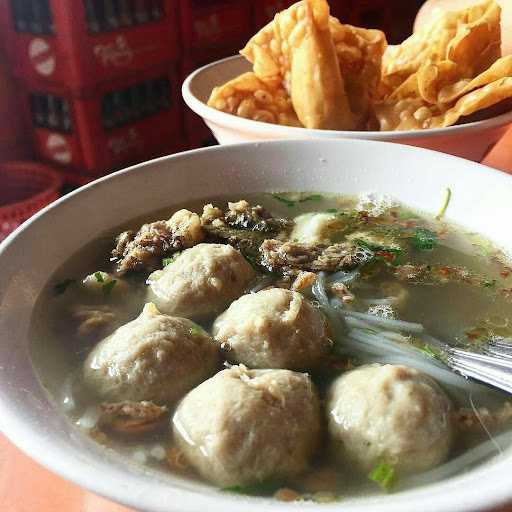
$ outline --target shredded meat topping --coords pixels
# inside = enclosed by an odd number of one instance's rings
[[[123,402],[111,403],[105,403],[101,405],[101,413],[98,425],[104,430],[110,430],[117,433],[133,435],[144,434],[160,429],[166,421],[168,409],[164,406],[159,406],[149,401],[134,402],[128,401]]]
[[[261,258],[262,265],[272,271],[280,269],[285,272],[293,270],[322,271],[335,271],[343,269],[352,269],[360,263],[357,256],[358,247],[347,243],[339,243],[330,245],[324,244],[319,244],[299,243],[270,239],[264,241],[260,248]]]
[[[198,215],[186,210],[179,210],[167,221],[163,220],[143,225],[138,232],[128,231],[121,233],[116,239],[116,246],[112,252],[113,258],[118,261],[117,271],[122,274],[128,271],[151,271],[161,267],[161,259],[174,253],[193,246],[203,240],[204,235]]]
[[[96,335],[103,332],[108,328],[114,328],[118,323],[115,313],[107,306],[81,306],[72,311],[72,317],[78,321],[78,325],[77,332],[79,336],[86,337],[92,335]]]

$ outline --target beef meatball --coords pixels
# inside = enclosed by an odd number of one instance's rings
[[[190,464],[206,479],[219,486],[248,485],[271,479],[279,479],[291,477],[305,470],[319,443],[320,433],[319,401],[313,385],[308,375],[285,370],[249,370],[243,366],[235,366],[217,374],[194,389],[180,402],[173,419],[173,433],[175,442]]]
[[[83,370],[84,381],[88,388],[104,400],[113,401],[131,400],[136,401],[153,401],[159,403],[171,403],[183,397],[186,392],[213,374],[219,363],[218,349],[210,336],[201,328],[188,319],[172,317],[160,313],[152,303],[146,305],[138,318],[120,327],[112,334],[100,342],[91,352],[85,362]]]
[[[154,272],[148,279],[149,284],[148,299],[156,304],[159,309],[165,313],[190,318],[197,318],[206,317],[220,312],[232,301],[242,294],[250,281],[254,278],[255,274],[253,269],[240,252],[229,245],[213,244],[200,244],[183,252],[172,262],[162,270]]]
[[[386,364],[364,366],[340,376],[332,385],[327,399],[328,425],[335,453],[342,464],[354,464],[366,473],[382,461],[393,466],[398,473],[405,474],[423,471],[434,467],[445,460],[450,450],[452,439],[452,425],[450,419],[451,402],[443,391],[430,377],[410,367]]]
[[[316,367],[331,349],[333,343],[329,340],[327,323],[322,313],[311,305],[300,293],[280,288],[274,288],[243,296],[231,304],[229,308],[215,320],[212,331],[215,339],[225,351],[227,359],[233,362],[242,363],[253,368],[285,368],[295,370],[303,370]]]

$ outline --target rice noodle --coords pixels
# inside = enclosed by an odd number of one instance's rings
[[[463,398],[466,398],[466,394],[472,391],[476,393],[489,392],[484,386],[481,386],[461,376],[456,374],[450,370],[438,366],[434,359],[408,357],[403,355],[401,356],[389,355],[379,360],[374,360],[383,364],[400,364],[413,367],[429,375],[438,382],[450,388],[454,388],[464,392]]]
[[[365,321],[369,324],[389,329],[395,331],[401,331],[413,333],[421,333],[425,330],[422,324],[415,323],[379,317],[374,315],[353,311],[345,310],[340,312],[340,314],[357,318]]]
[[[358,270],[354,270],[349,272],[341,270],[336,272],[329,275],[326,279],[328,284],[339,283],[345,284],[349,284],[359,277],[360,274]]]
[[[394,297],[385,297],[387,298],[383,298],[377,299],[379,298],[371,299],[360,299],[360,300],[363,304],[371,306],[372,305],[387,305],[391,306],[395,305],[398,301],[398,298]]]
[[[326,273],[322,271],[323,272],[319,272],[313,285],[312,286],[312,292],[314,296],[322,306],[329,306],[329,300],[325,286],[326,282]]]
[[[406,478],[400,482],[400,486],[409,487],[423,485],[446,479],[458,473],[461,473],[465,468],[471,467],[477,463],[496,454],[497,449],[493,442],[489,440],[467,451],[463,454],[455,458],[444,464],[424,473]],[[494,438],[494,442],[504,449],[512,443],[512,430],[499,435]]]

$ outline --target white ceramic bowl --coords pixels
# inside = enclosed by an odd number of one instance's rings
[[[35,302],[54,271],[74,253],[105,230],[155,210],[192,200],[225,194],[237,199],[249,192],[280,190],[326,191],[350,194],[373,191],[389,194],[413,207],[432,212],[438,211],[446,186],[454,191],[447,217],[489,237],[505,248],[512,251],[509,223],[512,216],[512,178],[506,174],[448,155],[400,145],[357,140],[278,141],[215,147],[188,152],[147,162],[98,180],[63,198],[36,215],[5,240],[0,247],[0,430],[29,455],[55,472],[95,492],[138,509],[155,512],[237,512],[256,509],[260,512],[288,512],[305,509],[326,512],[438,512],[483,510],[512,500],[512,453],[486,466],[441,483],[394,495],[346,500],[341,504],[288,504],[270,500],[229,495],[206,485],[169,475],[143,470],[111,454],[81,434],[55,407],[40,384],[29,356],[31,321]]]
[[[185,81],[182,88],[183,97],[188,106],[204,120],[220,144],[227,144],[252,141],[283,139],[338,139],[342,138],[374,140],[399,143],[427,148],[477,161],[481,161],[485,155],[502,136],[512,121],[512,111],[489,119],[445,128],[420,131],[387,132],[371,131],[342,131],[306,129],[259,122],[242,118],[222,112],[208,106],[207,102],[213,88],[251,69],[251,65],[242,56],[234,56],[212,63],[193,72]]]

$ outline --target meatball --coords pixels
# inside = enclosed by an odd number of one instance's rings
[[[153,401],[159,403],[171,403],[179,399],[192,388],[213,374],[219,363],[218,349],[210,336],[198,326],[188,319],[172,317],[160,313],[152,303],[146,305],[138,318],[122,326],[96,346],[86,359],[83,370],[84,383],[103,400],[116,401],[130,400],[135,401]]]
[[[200,244],[192,248],[184,251],[171,263],[162,270],[157,271],[150,275],[148,296],[149,300],[155,303],[160,310],[168,314],[193,318],[206,317],[224,310],[228,304],[242,294],[250,281],[254,278],[255,274],[253,269],[240,252],[229,245],[213,244]]]
[[[269,479],[280,479],[293,476],[304,471],[319,444],[321,419],[317,394],[308,375],[285,370],[249,370],[241,365],[220,372],[190,392],[178,406],[173,419],[173,431],[175,443],[190,464],[206,479],[222,487],[237,485],[249,485]]]
[[[334,452],[342,463],[353,463],[366,473],[383,461],[393,466],[398,473],[404,474],[422,471],[435,467],[446,459],[452,443],[452,425],[450,419],[451,403],[443,391],[431,378],[415,369],[402,365],[366,365],[341,376],[331,386],[327,402],[329,432],[333,442]]]
[[[285,368],[295,370],[303,370],[313,368],[319,365],[332,348],[332,343],[328,336],[328,329],[326,321],[322,313],[311,305],[300,293],[280,288],[273,288],[244,296],[233,302],[229,308],[215,320],[212,332],[216,341],[225,350],[227,359],[233,362],[241,363],[254,368]]]
[[[345,221],[340,217],[334,214],[328,213],[306,213],[294,218],[295,226],[291,234],[290,238],[299,242],[308,243],[315,243],[328,242],[345,227]]]

